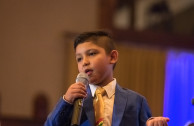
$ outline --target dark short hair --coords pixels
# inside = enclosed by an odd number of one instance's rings
[[[74,41],[74,50],[76,50],[76,47],[80,44],[86,42],[91,42],[105,49],[105,50],[108,55],[111,51],[116,49],[115,46],[114,42],[111,35],[108,32],[104,31],[94,31],[90,32],[85,32],[77,36]]]

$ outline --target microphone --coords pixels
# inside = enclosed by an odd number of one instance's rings
[[[83,101],[84,99],[79,98],[75,100],[74,105],[73,113],[71,122],[71,126],[78,126],[80,125],[81,113],[82,113]],[[88,79],[89,81],[89,79],[87,74],[84,73],[80,73],[77,75],[76,82],[80,82],[84,84],[84,85],[88,85],[89,83]]]

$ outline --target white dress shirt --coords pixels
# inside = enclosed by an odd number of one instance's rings
[[[104,96],[103,95],[104,105],[104,126],[111,126],[112,122],[113,107],[114,103],[115,94],[116,80],[114,77],[113,81],[112,81],[105,86],[101,87],[104,88],[106,92]],[[100,87],[99,86],[91,84],[89,84],[91,91],[93,97],[94,97],[96,89],[98,88],[96,87]]]

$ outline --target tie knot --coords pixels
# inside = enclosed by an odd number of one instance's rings
[[[99,86],[96,90],[95,94],[98,95],[96,94],[101,94],[102,96],[105,95],[105,89],[100,87]]]

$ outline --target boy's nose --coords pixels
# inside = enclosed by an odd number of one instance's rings
[[[90,64],[88,58],[83,58],[83,66],[86,66]]]

